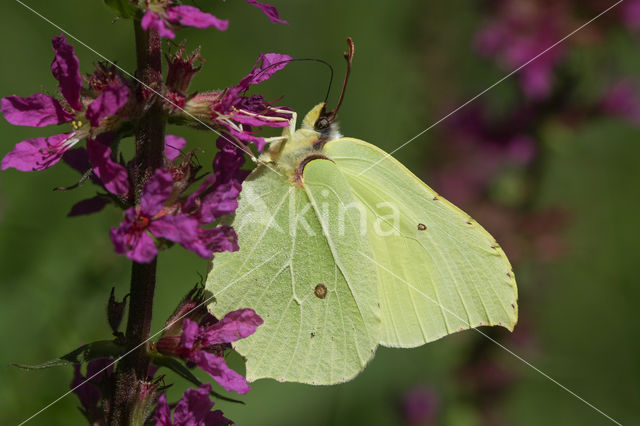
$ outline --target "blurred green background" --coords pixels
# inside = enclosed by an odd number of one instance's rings
[[[560,233],[566,244],[566,254],[549,263],[523,259],[517,270],[524,318],[536,344],[516,345],[501,332],[493,335],[524,359],[623,424],[640,424],[640,322],[637,311],[640,289],[638,278],[640,198],[640,147],[639,128],[621,119],[595,117],[576,128],[547,118],[538,133],[546,155],[532,209],[558,205],[570,212],[570,220]],[[335,64],[334,100],[344,67],[342,56],[347,35],[357,43],[351,84],[340,116],[342,132],[391,151],[506,74],[474,51],[472,39],[489,14],[480,2],[467,0],[401,2],[272,0],[290,25],[273,25],[256,9],[239,0],[223,2],[199,1],[194,4],[232,22],[227,32],[183,29],[179,34],[191,49],[201,44],[206,63],[191,89],[219,89],[234,84],[247,73],[260,52],[284,52],[293,56],[321,58]],[[128,290],[129,261],[113,253],[107,230],[118,223],[121,214],[111,207],[96,215],[71,219],[65,217],[72,204],[95,193],[88,183],[75,191],[53,192],[52,187],[72,185],[79,176],[61,164],[41,173],[22,173],[11,169],[0,174],[0,424],[16,424],[68,391],[72,373],[68,368],[27,372],[11,367],[10,362],[37,363],[57,357],[86,342],[109,337],[104,308],[112,285],[120,296]],[[478,400],[462,386],[458,371],[484,336],[469,330],[414,350],[379,349],[371,364],[354,381],[330,388],[262,381],[255,383],[243,406],[220,402],[216,405],[240,425],[329,424],[391,425],[406,422],[400,408],[403,396],[413,388],[427,387],[438,396],[435,418],[414,424],[474,425],[487,424],[478,413]],[[609,420],[498,346],[491,357],[514,379],[499,397],[497,424],[516,425],[564,424],[605,425]],[[28,95],[42,90],[55,92],[56,83],[48,70],[53,56],[49,40],[61,32],[13,0],[0,3],[3,44],[0,95]],[[24,1],[34,9],[125,69],[134,71],[134,47],[131,22],[117,21],[100,0]],[[611,17],[607,33],[596,42],[579,46],[568,56],[566,67],[582,82],[579,90],[585,100],[599,96],[604,76],[614,68],[633,80],[640,75],[640,42]],[[153,329],[160,328],[179,300],[206,271],[206,262],[178,247],[161,255]],[[327,83],[327,70],[314,63],[295,63],[257,89],[270,99],[285,95],[283,103],[302,113],[323,99]],[[426,181],[448,134],[435,127],[394,155]],[[35,425],[84,425],[75,395],[69,395],[29,422]],[[512,78],[482,97],[498,113],[518,107],[517,82]],[[0,156],[22,139],[49,134],[54,130],[13,127],[0,120]],[[191,146],[214,146],[216,135],[192,130],[170,129],[188,139]],[[84,73],[100,58],[73,40]],[[176,383],[168,399],[175,400],[186,384],[170,375],[166,381]]]

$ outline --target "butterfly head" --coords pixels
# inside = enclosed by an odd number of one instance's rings
[[[341,137],[338,124],[335,120],[336,116],[333,111],[327,111],[326,104],[325,102],[318,104],[308,112],[303,121],[302,125],[302,129],[304,129],[318,133],[318,139],[329,140],[333,140]]]

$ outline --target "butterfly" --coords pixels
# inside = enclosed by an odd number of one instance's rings
[[[246,358],[246,374],[248,382],[263,378],[317,384],[342,383],[355,377],[373,357],[378,346],[409,348],[429,343],[451,333],[475,327],[496,325],[512,330],[517,320],[517,289],[512,267],[497,241],[472,218],[438,194],[387,153],[365,141],[340,135],[335,120],[338,108],[329,112],[325,102],[316,105],[305,117],[300,128],[295,130],[295,115],[290,125],[260,158],[260,163],[245,181],[233,223],[238,234],[239,252],[218,254],[213,261],[205,288],[216,297],[207,309],[218,318],[235,309],[251,307],[265,320],[256,333],[235,343],[234,349]]]

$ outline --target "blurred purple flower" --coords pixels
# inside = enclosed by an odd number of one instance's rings
[[[165,393],[159,397],[154,416],[155,426],[226,426],[234,424],[231,420],[227,419],[220,410],[210,411],[215,403],[210,400],[211,384],[205,384],[197,389],[190,388],[186,390],[183,396],[175,406],[172,421],[171,408],[167,402]]]
[[[55,56],[51,69],[54,76],[59,81],[59,90],[65,100],[61,102],[57,99],[42,93],[38,93],[25,98],[17,96],[9,96],[1,99],[1,111],[8,122],[15,125],[38,127],[73,122],[73,132],[26,140],[17,144],[15,148],[4,157],[0,166],[2,170],[12,167],[22,171],[36,171],[48,168],[55,164],[61,159],[65,152],[82,139],[96,136],[115,123],[106,123],[105,119],[116,114],[129,100],[129,88],[118,79],[113,80],[99,91],[94,99],[81,97],[82,79],[79,69],[79,62],[74,53],[74,48],[66,42],[64,34],[52,39]],[[83,116],[89,120],[90,126],[83,122]]]
[[[621,9],[622,19],[625,24],[628,28],[632,30],[636,30],[640,29],[640,0],[627,0],[620,5]]]
[[[550,47],[562,37],[561,31],[562,27],[563,11],[561,5],[551,6],[529,2],[525,4],[521,1],[501,3],[498,7],[497,16],[476,34],[476,49],[482,54],[489,57],[494,57],[502,68],[509,72],[523,65]],[[542,100],[550,94],[553,83],[553,69],[565,55],[565,48],[561,46],[556,46],[526,65],[519,73],[520,84],[525,95],[534,100]]]
[[[216,322],[212,316],[207,314],[198,322],[186,317],[182,323],[182,332],[180,336],[173,335],[163,336],[158,342],[156,347],[159,352],[172,356],[176,356],[196,365],[207,373],[228,391],[233,391],[243,394],[248,392],[250,388],[244,377],[229,368],[226,364],[223,354],[229,343],[251,336],[263,322],[262,318],[251,309],[240,309],[229,313],[221,320]]]
[[[421,386],[413,389],[405,394],[401,402],[401,412],[406,424],[410,426],[424,426],[435,425],[439,404],[437,395],[432,389]]]
[[[606,114],[623,119],[640,126],[640,101],[638,97],[638,91],[633,82],[625,79],[617,82],[606,91],[600,104],[601,111]]]

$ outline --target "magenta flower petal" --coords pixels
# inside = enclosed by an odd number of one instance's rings
[[[263,324],[262,318],[252,309],[247,308],[230,312],[224,316],[222,320],[206,328],[204,335],[203,344],[207,346],[224,343],[230,343],[249,336],[256,332],[257,327]]]
[[[56,53],[55,57],[51,66],[52,73],[59,83],[60,92],[61,92],[71,107],[78,111],[82,110],[81,96],[82,78],[79,68],[79,61],[74,52],[74,47],[67,43],[65,36],[62,34],[52,39],[53,48]]]
[[[266,115],[259,116],[253,115],[248,115],[236,114],[232,117],[234,121],[241,124],[253,126],[286,127],[290,125],[290,121],[285,119],[278,120],[268,119],[270,118],[274,118]]]
[[[216,252],[234,252],[239,250],[237,239],[237,235],[231,226],[221,225],[211,229],[199,229],[199,239],[201,243],[205,245],[212,254]]]
[[[127,169],[122,165],[111,160],[111,148],[101,141],[103,135],[99,136],[97,140],[89,139],[87,143],[87,148],[91,164],[93,165],[93,172],[108,191],[113,194],[120,195],[125,195],[129,193],[129,183]]]
[[[143,229],[138,229],[136,222],[138,218],[134,207],[125,212],[125,220],[117,227],[111,228],[110,235],[115,251],[119,254],[125,255],[130,259],[140,263],[148,263],[157,255],[158,251],[153,238]]]
[[[198,237],[197,229],[199,224],[196,219],[183,214],[178,215],[165,215],[154,220],[149,224],[148,229],[154,236],[172,241],[180,244],[191,250],[194,243]]]
[[[165,155],[170,161],[174,161],[181,154],[181,150],[185,148],[186,144],[186,140],[181,137],[173,135],[166,135],[165,140],[165,147],[164,149]]]
[[[169,172],[159,169],[149,180],[145,185],[141,199],[141,212],[145,215],[150,218],[156,215],[162,208],[164,204],[171,195],[173,188],[173,178]]]
[[[257,7],[269,18],[272,23],[278,23],[287,24],[288,22],[284,20],[280,19],[278,10],[274,6],[267,4],[261,3],[255,0],[247,0],[248,3]]]
[[[100,391],[93,383],[86,381],[86,377],[83,376],[81,372],[81,364],[74,364],[74,375],[70,386],[78,397],[83,408],[86,410],[96,409],[100,398]],[[88,372],[86,376],[90,377]]]
[[[213,27],[219,30],[223,31],[228,28],[229,22],[225,20],[222,20],[210,14],[201,11],[196,7],[185,5],[171,7],[166,10],[167,18],[170,22],[178,23],[181,25],[194,27],[202,29]]]
[[[25,98],[16,96],[10,96],[1,99],[1,111],[8,122],[14,125],[37,127],[41,127],[73,121],[74,115],[67,112],[57,100],[44,94],[38,93]]]
[[[244,394],[251,390],[244,377],[227,366],[223,357],[206,351],[197,351],[191,358],[201,369],[205,371],[224,388],[229,391],[233,391]]]
[[[75,170],[82,174],[91,168],[91,164],[89,160],[89,156],[87,150],[84,148],[73,148],[75,149],[70,149],[63,154],[62,160],[68,165]]]
[[[157,405],[154,414],[155,426],[174,426],[171,418],[171,411],[166,399],[166,395],[162,394],[158,399]]]
[[[73,133],[55,135],[48,137],[42,137],[23,141],[17,144],[14,149],[5,156],[0,164],[0,169],[5,170],[9,168],[14,168],[21,171],[39,171],[47,169],[58,162],[66,151],[74,143],[68,143],[72,138]]]
[[[189,318],[185,318],[182,324],[182,333],[180,342],[180,346],[190,350],[193,346],[196,340],[199,336],[199,324]]]
[[[233,425],[233,422],[226,418],[220,410],[210,411],[215,403],[210,400],[211,384],[204,384],[197,389],[190,388],[185,391],[182,397],[175,407],[172,422],[171,415],[171,409],[164,394],[159,397],[154,416],[155,426],[226,426]]]
[[[253,143],[256,147],[259,152],[263,151],[266,144],[264,137],[256,136],[248,131],[240,131],[230,128],[229,133],[244,142]]]
[[[160,37],[164,38],[173,39],[175,38],[175,34],[171,29],[167,27],[165,21],[156,13],[151,10],[147,10],[141,21],[141,27],[145,30],[152,29],[157,31]]]
[[[244,78],[241,81],[238,85],[244,92],[249,86],[258,84],[268,79],[276,73],[286,67],[293,58],[290,56],[285,54],[271,53],[261,54],[255,64],[251,72]]]
[[[227,182],[233,179],[239,186],[248,174],[246,170],[240,170],[245,161],[243,151],[236,147],[223,137],[219,137],[216,142],[216,144],[220,151],[216,155],[214,159],[214,172],[217,182]]]
[[[82,406],[82,410],[92,424],[99,423],[91,420],[100,409],[99,404],[102,397],[107,396],[101,393],[102,385],[113,375],[113,368],[111,360],[106,358],[92,360],[88,363],[86,377],[81,374],[81,368],[80,364],[74,364],[74,376],[71,385],[72,390],[79,398]]]
[[[114,115],[127,103],[129,96],[129,88],[124,85],[109,85],[87,108],[86,116],[94,127],[98,127],[101,121],[106,117]]]
[[[204,421],[214,404],[209,395],[211,388],[211,384],[206,384],[197,389],[190,388],[185,391],[183,396],[176,406],[174,413],[174,423],[177,425],[202,425]]]
[[[213,222],[218,218],[233,213],[237,209],[238,203],[237,199],[240,193],[240,187],[231,182],[215,186],[213,190],[202,197],[200,207],[196,214],[199,221],[203,224],[208,224]]]
[[[92,198],[83,200],[75,204],[71,209],[67,216],[72,217],[91,214],[102,210],[110,201],[109,199],[103,196],[97,196]]]

